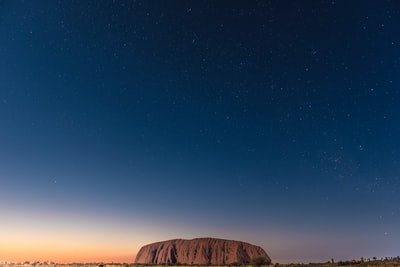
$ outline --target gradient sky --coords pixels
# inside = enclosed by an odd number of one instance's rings
[[[227,1],[156,1],[0,0],[0,260],[48,260],[62,262],[95,261],[132,262],[139,248],[147,243],[175,238],[216,237],[246,241],[263,247],[275,262],[301,262],[392,256],[400,255],[400,6],[398,1],[331,0],[327,1]]]

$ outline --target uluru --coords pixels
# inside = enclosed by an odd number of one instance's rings
[[[213,265],[242,264],[248,264],[253,257],[260,256],[265,257],[266,261],[271,262],[270,258],[263,248],[244,242],[240,241],[212,238],[196,238],[190,240],[180,239],[176,239],[149,244],[142,247],[137,254],[135,261],[135,263],[146,264],[194,264]]]

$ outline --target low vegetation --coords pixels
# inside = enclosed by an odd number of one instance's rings
[[[390,257],[379,259],[375,257],[371,258],[366,258],[356,259],[344,261],[337,261],[337,262],[333,259],[324,263],[317,263],[299,264],[301,263],[295,264],[283,264],[275,263],[273,267],[334,267],[338,266],[371,267],[395,267],[400,266],[400,256],[396,257]]]
[[[256,256],[251,259],[251,262],[250,262],[253,267],[258,267],[266,265],[268,265],[272,262],[270,260],[265,257],[260,255],[261,256]]]
[[[293,263],[289,264],[271,263],[264,257],[254,257],[251,261],[249,265],[232,264],[223,266],[201,265],[174,264],[164,265],[129,264],[127,263],[90,263],[84,264],[80,263],[66,264],[61,264],[42,262],[7,263],[0,263],[0,267],[164,267],[169,266],[192,267],[338,267],[342,266],[367,267],[400,267],[400,256],[396,257],[391,257],[379,259],[375,257],[371,258],[363,258],[355,260],[341,261],[336,261],[332,258],[330,261],[319,263]]]

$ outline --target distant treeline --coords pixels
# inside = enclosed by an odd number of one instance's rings
[[[191,265],[178,263],[174,264],[164,264],[160,265],[144,264],[120,263],[80,263],[60,264],[49,262],[35,262],[13,263],[0,263],[0,267],[166,267],[170,266],[191,267],[325,267],[344,266],[367,267],[400,267],[400,256],[395,257],[378,258],[377,257],[365,258],[343,261],[336,261],[332,259],[326,262],[316,263],[294,263],[288,264],[272,263],[268,265],[254,266],[256,265],[246,264],[247,265],[233,263],[228,265],[211,265],[203,264],[205,265],[195,264]]]

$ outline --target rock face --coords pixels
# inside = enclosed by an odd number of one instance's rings
[[[211,238],[197,238],[191,240],[177,239],[149,244],[141,248],[136,256],[135,263],[150,264],[174,264],[178,263],[185,264],[197,264],[220,265],[233,264],[231,263],[247,264],[255,256],[264,256],[269,262],[270,259],[266,252],[260,247],[239,241]]]

